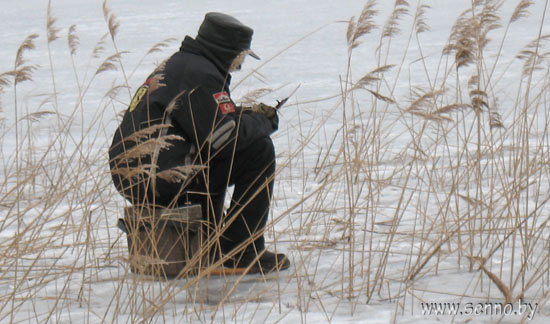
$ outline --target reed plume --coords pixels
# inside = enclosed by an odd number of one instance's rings
[[[15,68],[13,72],[8,72],[8,74],[12,74],[14,77],[14,83],[16,84],[24,81],[28,81],[32,80],[32,72],[38,68],[34,65],[23,65],[27,62],[24,57],[24,53],[29,50],[35,49],[35,39],[39,37],[37,34],[32,34],[27,36],[23,42],[19,47],[17,51],[15,63]]]
[[[67,36],[67,43],[69,47],[71,55],[75,55],[80,43],[79,37],[78,36],[76,32],[76,25],[72,24],[69,28]]]
[[[118,21],[116,16],[111,10],[108,6],[107,3],[108,0],[104,0],[102,6],[103,10],[104,18],[107,23],[110,36],[114,40],[118,32],[120,25],[119,21]]]
[[[110,33],[106,33],[102,35],[102,36],[98,41],[94,47],[92,53],[92,57],[95,58],[99,58],[101,55],[106,49],[105,47],[106,39],[109,34]]]
[[[148,55],[154,53],[163,51],[166,48],[173,42],[177,40],[178,39],[172,38],[167,38],[162,41],[157,43],[150,48],[147,52],[146,55]]]
[[[48,42],[52,42],[59,38],[58,33],[59,33],[59,29],[55,27],[55,24],[57,20],[53,15],[52,9],[51,6],[51,0],[48,1],[47,12],[47,28],[46,26],[47,32],[47,40]]]
[[[117,70],[117,66],[114,64],[120,62],[121,55],[127,53],[125,50],[124,52],[120,52],[112,55],[106,58],[98,68],[95,73],[95,74],[99,74],[103,72]]]
[[[488,34],[492,31],[501,27],[500,18],[497,13],[503,3],[496,0],[486,0],[475,2],[472,9],[467,10],[461,14],[453,26],[448,43],[443,50],[443,55],[454,53],[456,66],[458,68],[474,63],[478,62],[482,54],[483,50],[489,41]]]
[[[383,28],[382,37],[392,38],[392,37],[400,32],[399,26],[398,24],[401,17],[405,15],[409,14],[409,8],[410,6],[408,2],[404,0],[395,0],[394,8],[390,17]]]
[[[348,25],[346,36],[347,37],[348,51],[350,51],[360,45],[359,38],[369,33],[377,27],[374,22],[374,18],[378,11],[375,9],[376,5],[376,0],[369,0],[364,7],[357,21],[356,22],[354,16],[349,20]]]
[[[529,16],[529,12],[528,9],[532,4],[533,6],[533,1],[529,0],[521,0],[516,7],[510,19],[510,22],[514,22],[522,18],[527,17]]]
[[[431,8],[430,6],[425,4],[422,4],[417,7],[415,14],[414,24],[416,33],[419,34],[430,31],[430,28],[426,21],[425,15],[426,15],[427,10]]]

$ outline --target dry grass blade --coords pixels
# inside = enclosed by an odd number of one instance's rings
[[[145,128],[135,132],[131,135],[125,138],[124,142],[140,142],[149,138],[154,134],[159,131],[163,129],[167,129],[173,126],[166,124],[158,124],[150,127]]]
[[[32,122],[36,122],[40,120],[42,118],[46,116],[56,115],[56,113],[52,111],[39,111],[41,112],[37,112],[31,113],[22,117],[21,120],[28,120]]]
[[[353,86],[352,90],[360,88],[365,88],[370,85],[381,80],[379,75],[384,73],[388,71],[396,65],[385,65],[377,68],[371,71],[364,76]]]
[[[269,88],[259,88],[251,91],[245,94],[243,97],[239,99],[239,103],[244,106],[250,106],[257,102],[260,98],[268,94],[273,92],[273,89]]]
[[[113,99],[113,100],[117,98],[120,91],[124,89],[126,89],[129,87],[125,84],[121,84],[119,85],[114,85],[109,89],[105,95],[105,97]]]
[[[358,82],[354,85],[353,89],[362,88],[377,82],[381,80],[379,76],[369,73],[358,80]]]
[[[483,110],[485,108],[489,108],[489,106],[487,102],[484,98],[480,96],[475,96],[477,97],[472,97],[471,100],[472,106],[474,110],[479,111]]]
[[[526,58],[523,67],[523,75],[526,76],[531,74],[535,71],[544,71],[545,69],[544,64],[546,60],[545,59],[546,55],[541,54],[535,51],[530,51],[528,54],[526,50],[521,53],[526,55]]]
[[[474,89],[469,92],[469,95],[471,98],[476,97],[487,97],[487,93],[485,91],[478,89]]]
[[[28,66],[23,66],[17,69],[14,74],[15,78],[14,79],[15,84],[17,84],[24,81],[28,81],[32,80],[32,72],[36,70],[37,68],[36,66],[32,65],[26,65]]]
[[[488,100],[488,96],[486,92],[482,90],[478,89],[474,89],[469,92],[470,99],[474,110],[482,110],[485,108],[489,108]]]
[[[428,109],[434,105],[437,98],[438,97],[442,95],[446,92],[446,89],[442,89],[438,90],[432,91],[419,95],[419,97],[412,102],[409,107],[405,110],[406,112],[419,111],[423,109]]]
[[[546,62],[546,58],[550,56],[550,53],[541,53],[541,48],[542,50],[544,44],[550,40],[550,34],[545,34],[538,37],[527,45],[525,49],[520,52],[517,56],[517,58],[524,61],[523,68],[523,76],[527,76],[535,71],[540,70],[544,70],[545,68],[544,62]]]
[[[127,53],[125,50],[124,52],[120,52],[112,55],[105,59],[103,63],[100,65],[95,74],[99,74],[103,72],[113,70],[117,70],[115,63],[120,60],[121,55]]]
[[[496,285],[503,295],[505,299],[505,303],[511,303],[513,300],[512,296],[511,291],[504,283],[499,277],[490,271],[485,267],[485,264],[487,260],[480,257],[475,257],[469,256],[468,258],[472,261],[479,263],[479,266],[482,271],[489,277],[492,282]]]
[[[149,139],[127,150],[116,158],[120,161],[125,162],[132,161],[141,157],[151,155],[157,150],[163,150],[173,146],[173,144],[169,141],[181,141],[185,140],[180,136],[174,135],[167,135],[162,137]]]
[[[521,0],[517,6],[516,7],[510,19],[510,22],[514,22],[520,19],[520,18],[527,17],[529,16],[529,12],[528,9],[532,4],[533,6],[533,1],[527,0]]]
[[[169,46],[172,42],[176,41],[176,39],[174,38],[168,38],[154,45],[147,51],[146,55],[148,55],[156,52],[160,52],[165,48]]]
[[[5,72],[0,74],[0,93],[2,89],[2,88],[9,85],[10,84],[9,79],[11,77],[14,75],[14,72]]]
[[[47,12],[47,38],[48,42],[50,42],[54,41],[60,37],[58,35],[59,29],[54,26],[57,19],[53,16],[53,13],[51,7],[51,0],[48,1]]]
[[[452,119],[448,117],[435,114],[427,112],[418,111],[412,110],[413,111],[409,111],[409,113],[423,118],[427,120],[439,122],[444,121],[452,122],[453,121]]]
[[[119,175],[125,179],[139,179],[144,176],[151,176],[152,172],[152,168],[156,168],[157,167],[150,164],[142,164],[138,167],[133,168],[123,167],[114,168],[110,171],[114,175]]]
[[[468,81],[468,87],[471,88],[475,89],[479,87],[480,86],[480,82],[479,77],[477,74],[473,74]]]
[[[438,115],[442,114],[449,113],[459,110],[462,110],[466,108],[470,108],[472,106],[465,104],[450,104],[437,109],[431,113]]]
[[[163,81],[165,76],[164,75],[163,73],[155,73],[152,77],[148,79],[149,85],[148,93],[149,92],[150,93],[166,85]],[[163,62],[162,67],[164,64]]]
[[[538,55],[536,51],[530,49],[526,49],[521,51],[520,52],[516,57],[521,60],[528,60],[532,58],[530,57],[534,57]]]
[[[472,206],[477,207],[482,206],[485,208],[489,208],[491,207],[481,200],[473,198],[472,197],[460,194],[458,196]]]
[[[505,302],[507,303],[511,303],[512,301],[512,297],[510,289],[508,288],[498,276],[491,272],[482,264],[481,263],[480,267],[483,271],[499,289],[501,291],[505,298]]]
[[[75,26],[74,24],[69,27],[67,39],[71,55],[77,54],[76,53],[77,49],[80,43],[79,38],[76,33],[76,24]]]
[[[392,69],[392,68],[396,66],[393,64],[389,64],[385,65],[378,67],[375,69],[369,72],[371,74],[375,74],[384,73]]]
[[[395,102],[392,98],[385,96],[375,91],[368,89],[366,90],[368,91],[378,99],[391,104],[394,104]]]
[[[105,47],[106,39],[109,34],[110,33],[105,33],[100,39],[97,43],[92,52],[92,57],[97,58],[105,51]]]
[[[443,54],[448,54],[455,51],[455,61],[458,68],[465,66],[467,66],[475,61],[476,56],[475,55],[475,49],[473,46],[474,43],[467,39],[462,39],[456,44],[450,44],[444,49]]]
[[[492,109],[490,110],[489,111],[489,119],[490,127],[491,129],[496,128],[504,128],[504,123],[503,123],[501,115],[497,111],[493,111]]]

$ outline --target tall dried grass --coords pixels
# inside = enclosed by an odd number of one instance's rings
[[[339,322],[343,305],[350,316],[364,312],[364,304],[393,310],[393,321],[418,315],[420,301],[478,301],[511,302],[521,299],[547,306],[550,281],[550,260],[548,235],[549,143],[548,93],[550,86],[548,35],[541,34],[544,19],[530,14],[531,1],[520,0],[508,20],[501,12],[502,1],[473,1],[471,8],[458,16],[435,68],[423,53],[424,35],[431,29],[426,16],[432,8],[420,2],[414,10],[408,1],[397,0],[384,26],[377,26],[377,1],[369,0],[357,19],[347,21],[348,66],[339,80],[341,91],[336,100],[322,98],[316,104],[325,106],[322,113],[308,111],[308,103],[295,102],[291,126],[276,136],[278,143],[288,142],[288,148],[277,147],[279,152],[272,218],[266,233],[270,248],[288,252],[294,266],[288,272],[266,276],[215,276],[209,271],[177,280],[159,281],[130,272],[125,238],[115,225],[124,205],[109,180],[106,152],[112,126],[103,119],[111,109],[120,112],[131,99],[129,80],[143,60],[131,71],[120,61],[125,52],[117,49],[117,34],[120,24],[105,0],[103,10],[107,30],[90,53],[90,76],[76,68],[75,60],[80,44],[76,24],[67,28],[67,44],[78,91],[75,102],[64,102],[58,92],[50,44],[58,42],[62,31],[48,2],[46,34],[52,90],[43,102],[31,107],[21,104],[20,84],[32,82],[37,68],[25,56],[42,38],[35,34],[29,35],[17,50],[12,70],[0,74],[0,95],[14,98],[0,109],[6,120],[13,111],[13,128],[2,120],[1,150],[3,180],[0,184],[0,321],[41,323],[258,322],[315,321]],[[512,25],[523,19],[540,19],[540,28],[513,62],[504,62],[505,40]],[[153,136],[165,125],[137,133],[132,140],[143,143],[126,157],[134,159],[168,145],[171,138]],[[90,89],[110,78],[109,73],[116,73],[124,81],[108,90],[98,107],[89,107]],[[365,73],[354,68],[352,57],[367,44],[374,45],[369,58],[376,66]],[[158,176],[184,183],[192,169],[175,169]],[[271,90],[264,88],[250,92],[242,102],[253,103]],[[394,53],[397,36],[407,39],[405,53]],[[173,38],[154,45],[145,55],[165,49]],[[404,76],[413,64],[420,65],[421,77]],[[503,73],[510,74],[516,83],[502,86]],[[148,165],[137,171],[148,173],[156,167]],[[406,57],[412,52],[418,59],[411,64]],[[400,90],[405,82],[410,82],[406,91]],[[50,124],[46,131],[36,126]],[[498,49],[487,49],[495,41]]]

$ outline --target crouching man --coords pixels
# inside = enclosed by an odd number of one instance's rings
[[[204,219],[209,225],[207,231],[211,237],[219,237],[219,244],[215,244],[215,258],[224,257],[224,267],[239,268],[250,267],[249,273],[287,269],[291,265],[285,255],[266,251],[263,232],[267,222],[275,172],[275,151],[270,135],[278,129],[278,119],[276,109],[262,104],[250,109],[238,108],[231,99],[229,88],[232,72],[238,70],[247,55],[260,59],[250,48],[253,30],[231,16],[220,13],[207,13],[195,38],[186,36],[179,50],[152,72],[145,82],[136,92],[114,136],[109,152],[112,179],[118,191],[134,205],[147,205],[173,208],[191,203],[201,203]],[[227,188],[234,185],[230,208],[224,213],[224,200]]]

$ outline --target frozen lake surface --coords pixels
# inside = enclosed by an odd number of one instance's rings
[[[0,322],[57,323],[460,323],[545,323],[550,320],[549,289],[548,193],[550,188],[548,160],[549,37],[543,37],[535,48],[527,45],[550,31],[545,0],[528,6],[529,15],[507,25],[519,1],[505,1],[500,9],[487,15],[488,19],[499,17],[500,27],[489,32],[482,59],[458,70],[454,64],[455,52],[442,56],[458,16],[472,6],[471,1],[396,1],[404,11],[396,24],[401,33],[381,39],[394,9],[394,1],[378,1],[372,23],[378,27],[360,38],[361,44],[349,55],[346,33],[351,16],[356,22],[367,1],[193,1],[110,1],[106,4],[120,25],[113,43],[100,1],[54,0],[50,5],[60,39],[47,43],[47,0],[5,1],[1,5],[0,73],[13,71],[18,48],[27,36],[38,33],[35,49],[24,51],[25,64],[34,64],[32,79],[13,86],[12,77],[0,93],[2,148],[0,170],[5,180],[0,189],[0,248],[4,261],[0,262]],[[281,113],[280,130],[274,137],[279,158],[271,226],[266,235],[270,247],[288,253],[294,267],[280,275],[156,282],[135,277],[128,270],[125,239],[115,226],[124,204],[109,181],[106,152],[120,115],[137,89],[156,65],[176,50],[185,35],[194,36],[206,12],[212,11],[230,13],[255,30],[252,47],[262,60],[247,59],[242,71],[233,75],[232,94],[235,101],[262,87],[273,90],[258,100],[271,104],[301,86]],[[459,314],[426,315],[422,303],[461,303]],[[536,73],[522,73],[527,62],[516,57],[526,48],[539,55]],[[350,91],[363,76],[384,65],[388,72],[375,73],[367,88]],[[116,52],[122,53],[113,70],[97,74],[97,68]],[[67,35],[72,24],[80,43],[71,56]],[[416,35],[414,20],[422,16],[430,30]],[[487,107],[478,117],[472,108],[477,97],[487,101]],[[145,55],[156,43],[170,39],[161,51]],[[487,126],[498,118],[505,128]],[[509,304],[511,315],[495,307]],[[520,299],[538,308],[531,313]]]

